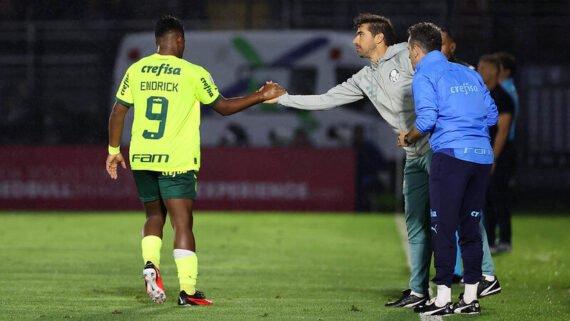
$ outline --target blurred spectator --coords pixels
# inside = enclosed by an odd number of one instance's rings
[[[516,122],[519,110],[519,105],[518,94],[514,82],[514,76],[516,72],[516,64],[514,56],[506,52],[499,52],[496,54],[500,62],[499,82],[503,88],[511,97],[513,101],[514,105],[514,112],[510,130],[508,138],[509,142],[513,142],[515,138],[515,132]]]
[[[356,158],[356,187],[355,210],[361,212],[367,212],[375,210],[372,205],[371,199],[379,194],[383,191],[383,186],[380,180],[379,171],[385,167],[385,159],[380,151],[372,141],[366,139],[364,129],[361,125],[356,125],[353,130],[353,134],[352,145],[354,149]]]
[[[353,133],[349,126],[345,124],[340,124],[342,125],[338,125],[330,126],[327,130],[327,138],[334,142],[339,147],[348,147],[352,145],[352,137]]]
[[[499,83],[500,61],[496,55],[485,55],[480,58],[477,70],[481,75],[495,102],[499,113],[499,118],[496,126],[493,126],[490,130],[491,139],[495,158],[487,192],[487,199],[485,209],[485,223],[491,252],[504,251],[511,251],[511,230],[508,185],[510,179],[514,157],[514,150],[512,142],[509,142],[508,138],[515,108],[512,98],[503,88]],[[498,223],[500,233],[499,240],[499,244],[495,245],[496,240],[495,227]]]
[[[288,145],[291,139],[292,135],[292,134],[288,129],[280,127],[276,127],[278,128],[271,129],[268,134],[269,136],[269,140],[271,148],[272,147],[284,147]]]
[[[249,145],[249,139],[245,130],[239,125],[235,123],[230,123],[226,128],[223,133],[219,143],[220,146],[233,146],[244,147]]]
[[[34,113],[27,83],[25,80],[15,80],[6,84],[2,93],[2,110],[3,116],[0,120],[0,128],[2,131],[2,143],[11,144],[24,144],[36,142],[38,138],[37,133],[39,113]]]
[[[291,147],[300,148],[309,148],[313,146],[312,142],[311,142],[306,130],[305,130],[301,128],[297,128],[294,133],[293,139],[291,143]]]

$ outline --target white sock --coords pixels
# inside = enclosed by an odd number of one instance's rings
[[[412,291],[411,290],[411,295],[414,295],[420,298],[422,298],[426,295],[423,294]]]
[[[495,280],[495,276],[493,275],[487,275],[483,274],[483,276],[485,279],[485,280],[489,282],[493,282]]]
[[[477,299],[477,290],[479,282],[478,282],[474,284],[465,284],[465,291],[463,299],[466,304],[468,304]]]
[[[437,295],[436,299],[435,304],[438,307],[442,307],[446,305],[447,303],[451,302],[451,288],[444,285],[437,285]]]
[[[175,259],[178,259],[186,257],[193,255],[195,255],[195,252],[189,250],[181,249],[174,249],[173,254]]]

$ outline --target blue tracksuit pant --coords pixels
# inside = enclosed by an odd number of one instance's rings
[[[485,201],[485,193],[489,178],[491,164],[481,164],[460,160],[436,151],[433,155],[431,166],[429,182],[430,190],[430,207],[432,243],[434,251],[434,262],[436,273],[434,283],[451,287],[457,251],[455,231],[459,232],[459,244],[463,261],[465,283],[474,284],[480,280],[482,273],[481,267],[483,252],[483,248],[479,225],[482,211]]]

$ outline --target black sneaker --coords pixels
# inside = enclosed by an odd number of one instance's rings
[[[393,302],[389,302],[384,305],[387,307],[403,307],[408,308],[415,307],[421,305],[427,301],[428,300],[428,296],[427,295],[423,297],[419,297],[413,294],[411,294],[411,289],[406,290],[402,292],[402,297],[396,301]]]
[[[435,298],[429,301],[424,305],[414,308],[414,312],[419,313],[423,315],[441,315],[439,316],[449,315],[453,314],[453,304],[449,301],[445,306],[441,307],[437,307],[435,303]]]
[[[459,302],[453,305],[453,313],[458,314],[480,314],[481,312],[480,304],[479,304],[478,300],[475,300],[468,304],[465,303],[462,296],[461,296]]]
[[[483,275],[479,282],[477,290],[477,294],[478,298],[480,298],[500,293],[502,289],[496,276],[494,281],[487,281]]]
[[[211,301],[206,299],[205,295],[201,292],[200,291],[196,291],[193,295],[188,295],[185,291],[181,291],[179,296],[178,305],[182,306],[197,305],[211,305],[214,303]]]

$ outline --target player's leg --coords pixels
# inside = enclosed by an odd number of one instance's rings
[[[163,173],[159,178],[161,191],[167,209],[170,215],[170,219],[174,232],[174,257],[178,272],[180,287],[179,305],[207,305],[212,304],[201,292],[196,290],[196,286],[198,273],[198,261],[195,248],[195,240],[193,232],[193,206],[196,195],[196,177],[193,171],[188,172],[172,174]]]
[[[459,211],[461,207],[466,181],[466,173],[462,161],[441,153],[434,153],[432,163],[429,182],[430,190],[430,208],[432,245],[434,250],[434,265],[436,269],[436,275],[433,280],[437,287],[437,296],[434,301],[414,311],[428,315],[446,315],[452,313],[451,292],[451,287],[456,256],[456,239],[455,232],[458,228],[459,222]]]
[[[146,218],[142,233],[142,250],[143,260],[145,263],[151,261],[158,269],[160,265],[160,252],[162,244],[163,229],[165,222],[167,212],[163,201],[161,199],[144,203]]]
[[[428,299],[429,275],[431,256],[431,243],[429,209],[429,177],[428,170],[431,163],[432,152],[430,150],[425,156],[412,160],[407,160],[404,170],[404,187],[403,191],[405,203],[405,211],[406,225],[410,250],[411,275],[409,285],[411,289],[403,291],[402,297],[395,301],[387,303],[386,306],[399,307],[414,307],[423,304]]]
[[[485,213],[482,213],[481,219],[479,223],[479,229],[481,236],[483,247],[483,256],[481,268],[482,268],[482,276],[478,286],[477,293],[478,298],[480,298],[500,293],[502,289],[499,282],[497,277],[495,275],[495,269],[493,259],[491,255],[490,249],[487,238],[486,231],[484,224],[485,218]]]
[[[158,173],[150,171],[133,171],[133,174],[139,195],[145,209],[146,216],[146,220],[143,227],[141,244],[143,261],[145,265],[143,269],[143,275],[145,279],[145,285],[147,293],[152,300],[157,303],[163,303],[166,299],[165,291],[163,286],[159,269],[160,263],[160,254],[162,243],[162,232],[165,221],[166,211],[165,207],[160,198],[158,182]]]
[[[491,253],[494,253],[496,245],[496,237],[497,215],[495,207],[497,196],[497,185],[496,178],[493,173],[490,178],[486,193],[486,199],[485,203],[484,212],[485,217],[484,222],[488,243],[490,247]]]
[[[511,214],[509,206],[509,182],[514,161],[514,151],[511,144],[507,144],[499,159],[498,158],[494,175],[496,176],[498,184],[497,193],[498,193],[496,201],[497,219],[497,224],[499,228],[499,244],[496,249],[501,252],[502,251],[510,252],[512,248],[511,245]]]
[[[464,295],[454,307],[454,313],[480,313],[480,307],[477,298],[477,290],[482,274],[481,268],[483,256],[483,247],[480,229],[480,222],[482,210],[485,203],[485,192],[487,187],[491,165],[486,165],[469,163],[471,175],[467,184],[460,213],[459,242],[461,249],[464,268],[465,291]]]

